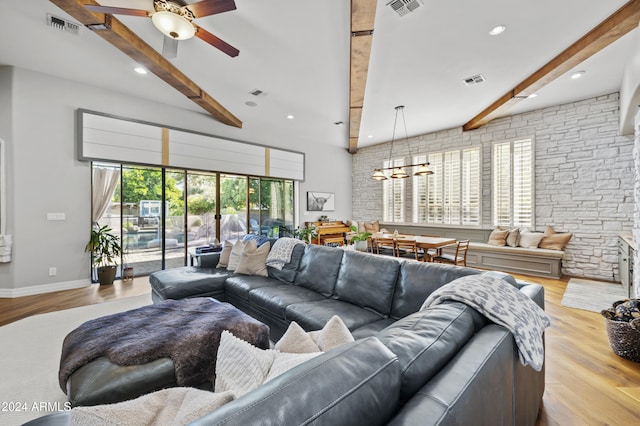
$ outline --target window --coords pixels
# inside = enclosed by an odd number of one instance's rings
[[[405,179],[388,179],[383,182],[383,209],[384,207],[383,218],[383,222],[390,222],[403,223],[405,220],[405,199],[404,195],[405,189]],[[383,168],[396,167],[404,166],[404,159],[396,159],[384,162]],[[391,170],[384,170],[388,177],[391,173]]]
[[[430,168],[434,173],[428,176],[413,176],[413,223],[420,223],[454,225],[480,225],[481,188],[480,147],[436,153],[431,153],[428,157]],[[414,164],[425,162],[428,158],[424,155],[414,157]]]
[[[493,226],[518,227],[526,226],[530,227],[534,225],[533,220],[533,178],[534,174],[533,167],[533,143],[531,139],[522,140],[495,144],[493,148],[493,186],[492,190]]]

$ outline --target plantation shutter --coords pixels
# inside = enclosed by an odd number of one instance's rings
[[[480,156],[480,148],[471,148],[463,150],[462,157],[462,211],[461,216],[463,225],[480,225],[481,193]]]

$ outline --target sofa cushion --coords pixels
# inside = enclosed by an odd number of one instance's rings
[[[250,291],[248,296],[250,302],[271,313],[281,318],[285,319],[285,310],[287,306],[291,304],[326,299],[321,294],[303,287],[296,286],[289,284],[280,284],[282,285],[256,288]]]
[[[230,275],[224,282],[224,289],[226,293],[231,294],[244,300],[248,300],[250,291],[257,288],[268,287],[273,287],[281,285],[281,282],[268,277],[258,276]]]
[[[366,425],[385,424],[396,410],[400,384],[400,370],[396,356],[375,338],[369,338],[344,345],[316,357],[267,382],[262,386],[196,421],[192,425],[232,424],[243,425],[260,424],[265,426],[286,424],[295,425],[309,424],[324,425],[344,424],[348,422]]]
[[[304,254],[297,274],[295,278],[295,284],[318,292],[327,297],[332,296],[338,275],[344,250],[336,248],[314,245],[306,245]]]
[[[435,263],[423,262],[402,262],[392,302],[390,317],[397,319],[402,318],[419,310],[422,304],[431,293],[438,288],[462,276],[476,274],[481,272],[471,268],[465,268],[461,267],[453,268],[448,265]]]
[[[294,283],[296,275],[300,265],[300,263],[305,252],[305,244],[299,244],[295,245],[291,254],[291,259],[289,263],[285,264],[281,270],[267,265],[268,275],[271,277],[286,283]]]
[[[181,299],[190,297],[211,296],[215,296],[224,293],[224,280],[232,274],[224,269],[214,269],[194,267],[178,267],[154,272],[150,274],[149,281],[154,291],[162,300],[167,299]]]
[[[339,316],[345,324],[350,330],[354,330],[367,324],[373,322],[378,321],[383,318],[381,315],[346,302],[330,299],[326,299],[316,301],[293,304],[288,306],[285,313],[285,319],[289,321],[295,321],[306,330],[310,331],[320,329],[335,315]]]
[[[401,366],[402,385],[400,398],[403,402],[409,399],[447,364],[475,333],[479,322],[480,313],[459,302],[454,302],[420,311],[399,320],[376,335],[378,339],[397,355]]]
[[[353,251],[345,251],[334,292],[333,298],[357,305],[366,309],[370,309],[384,316],[389,314],[399,269],[401,264],[393,258],[379,257]]]

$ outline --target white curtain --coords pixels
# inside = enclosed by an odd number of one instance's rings
[[[119,182],[120,174],[120,169],[108,168],[94,167],[93,172],[93,188],[92,199],[93,205],[92,220],[95,224],[102,217],[110,206],[113,195]]]

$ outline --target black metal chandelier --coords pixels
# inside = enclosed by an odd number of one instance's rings
[[[423,176],[432,175],[434,171],[428,170],[429,162],[424,162],[422,163],[412,164],[405,166],[394,166],[383,168],[378,168],[374,169],[371,179],[376,180],[385,180],[389,178],[398,179],[408,178],[409,175],[404,168],[418,168],[413,174],[413,176]],[[389,156],[389,163],[391,165],[393,149],[398,118],[398,113],[401,112],[405,131],[405,138],[408,144],[408,136],[404,112],[404,106],[400,105],[395,107],[396,112],[395,116],[392,139]],[[393,171],[389,177],[385,171],[386,171]],[[411,153],[409,147],[409,156],[411,159]]]

